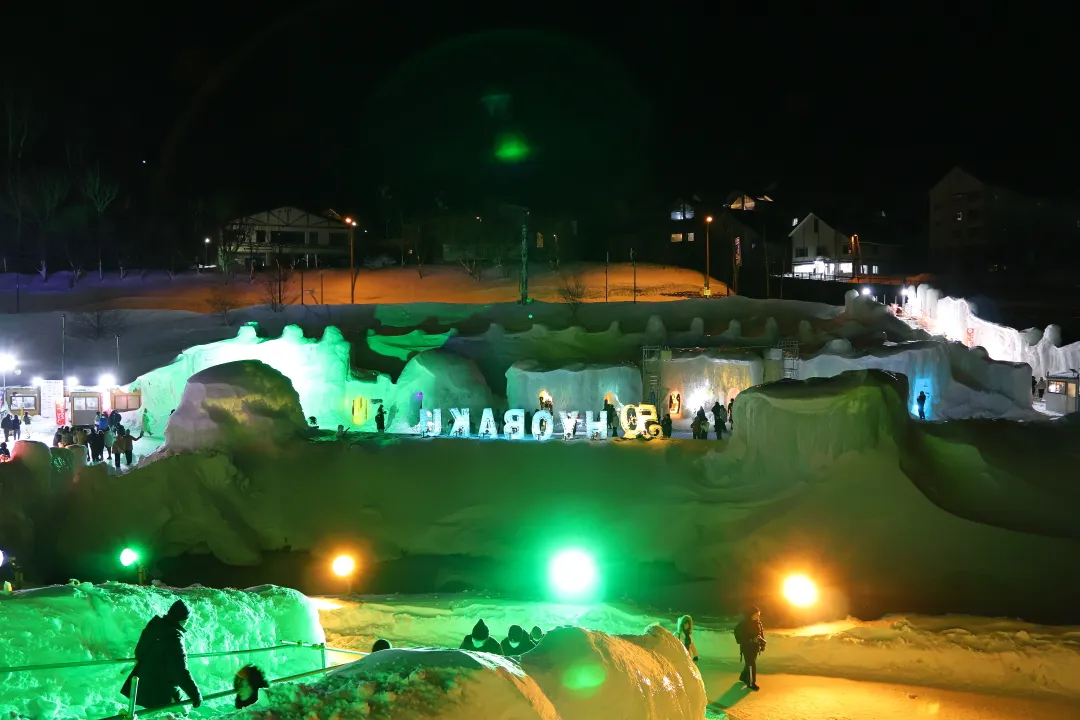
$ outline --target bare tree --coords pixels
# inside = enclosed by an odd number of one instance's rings
[[[462,256],[459,260],[469,276],[478,281],[482,281],[483,273],[483,262],[474,251]]]
[[[27,208],[28,214],[37,226],[38,236],[38,245],[39,273],[43,280],[47,279],[47,265],[49,245],[48,238],[49,227],[62,203],[68,196],[71,184],[70,176],[59,173],[41,173],[34,176],[32,199]]]
[[[288,285],[290,279],[291,269],[277,261],[274,270],[262,278],[263,288],[263,296],[266,303],[270,308],[272,312],[279,313],[284,311],[286,305],[289,304]]]
[[[230,274],[234,263],[243,249],[250,246],[254,239],[256,231],[254,223],[250,218],[241,218],[225,223],[219,233],[219,253],[223,272]]]
[[[207,302],[207,306],[210,312],[219,316],[222,320],[224,325],[229,326],[229,318],[228,314],[233,308],[233,298],[231,292],[232,291],[230,280],[227,276],[223,281],[217,283],[211,288]]]
[[[8,94],[5,101],[6,132],[5,136],[6,166],[6,182],[3,209],[15,219],[16,231],[14,243],[16,258],[21,257],[23,227],[25,223],[29,193],[23,171],[23,159],[32,141],[31,114],[28,106],[18,102],[12,94]],[[16,305],[16,313],[19,309],[17,294]]]
[[[93,220],[91,234],[97,253],[99,278],[103,276],[103,246],[104,242],[102,224],[103,217],[108,208],[116,199],[119,188],[118,184],[102,176],[99,163],[95,163],[78,170],[72,169],[77,177],[80,192],[86,203]],[[73,279],[77,280],[81,275],[82,267],[77,255],[71,251],[70,247],[66,245],[66,253],[73,272]],[[71,160],[69,151],[69,165]]]
[[[121,334],[126,327],[126,320],[122,311],[113,309],[100,308],[73,315],[71,325],[71,336],[93,341],[114,337]]]
[[[569,308],[572,318],[576,319],[588,292],[588,288],[580,274],[576,273],[573,276],[562,276],[562,284],[558,291],[559,295],[563,302]]]

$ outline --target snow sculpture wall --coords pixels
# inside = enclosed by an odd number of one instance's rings
[[[181,353],[171,364],[142,375],[131,384],[131,388],[141,390],[143,407],[147,415],[147,432],[160,437],[171,412],[178,406],[187,381],[193,375],[205,369],[237,360],[258,360],[272,367],[290,379],[298,395],[305,414],[316,416],[324,427],[334,427],[338,424],[353,425],[348,397],[350,347],[336,327],[327,327],[320,340],[307,339],[297,325],[286,326],[278,339],[258,338],[255,326],[245,325],[239,329],[236,338],[189,348]]]
[[[443,409],[444,413],[451,408],[469,409],[473,417],[480,418],[484,408],[496,408],[498,404],[481,372],[471,360],[440,350],[432,350],[420,353],[407,363],[394,387],[394,399],[388,406],[387,429],[397,432],[406,432],[420,423],[420,409]]]
[[[131,657],[143,626],[155,614],[163,615],[177,598],[182,598],[192,611],[184,641],[189,653],[269,647],[285,641],[316,643],[326,640],[316,612],[300,592],[271,585],[244,591],[201,588],[169,589],[110,583],[99,585],[86,584],[44,587],[0,597],[0,627],[4,627],[4,642],[0,644],[0,667]],[[0,701],[0,715],[35,718],[101,718],[114,715],[122,709],[119,687],[131,666],[105,665],[40,672],[28,671],[5,676]],[[205,695],[231,686],[234,672],[252,656],[240,656],[190,660],[192,675]],[[318,651],[292,648],[258,654],[258,663],[271,679],[304,672],[321,666]]]
[[[705,716],[707,700],[701,675],[685,650],[674,635],[657,625],[652,625],[641,635],[611,635],[578,627],[558,627],[547,633],[536,648],[521,657],[521,666],[543,691],[563,720],[591,720],[602,717],[648,720],[696,720]]]
[[[550,394],[556,412],[575,410],[583,412],[600,410],[604,404],[605,397],[610,393],[614,405],[640,402],[642,390],[640,370],[633,365],[571,365],[556,369],[546,368],[536,361],[526,360],[515,363],[506,371],[508,403],[513,406],[537,410],[541,391]]]
[[[908,288],[908,313],[922,318],[930,332],[955,340],[973,343],[984,348],[992,360],[1029,364],[1033,376],[1038,377],[1080,367],[1080,341],[1060,348],[1060,329],[1054,325],[1048,326],[1042,334],[1018,330],[982,320],[976,316],[976,308],[962,298],[943,297],[939,291],[925,284],[916,288]]]
[[[308,434],[308,426],[297,394],[288,378],[270,366],[256,360],[242,360],[214,366],[201,371],[189,379],[175,413],[170,416],[165,431],[166,446],[170,451],[203,449],[209,447],[226,448],[239,444],[276,444],[288,439],[303,437]]]
[[[1004,417],[1027,418],[1030,414],[1030,373],[1026,366],[990,361],[980,349],[971,350],[957,343],[927,341],[875,348],[866,352],[853,351],[847,341],[833,341],[818,355],[802,360],[800,367],[800,379],[832,377],[849,370],[876,369],[902,374],[908,379],[908,408],[913,415],[918,413],[916,398],[921,391],[927,395],[926,415],[928,419],[949,419],[969,417]]]
[[[712,405],[719,399],[723,405],[747,388],[762,383],[764,378],[764,359],[752,353],[734,353],[711,350],[672,350],[672,360],[664,361],[661,369],[662,397],[656,399],[657,412],[662,417],[671,411],[670,399],[674,392],[679,396],[678,413],[672,413],[673,424],[679,427],[688,426],[697,410],[703,406],[708,414]]]

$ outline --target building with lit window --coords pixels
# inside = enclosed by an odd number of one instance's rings
[[[814,279],[845,281],[895,272],[895,265],[900,249],[897,245],[861,238],[858,233],[838,230],[812,212],[800,221],[798,217],[791,219],[792,228],[789,234],[792,273],[796,276]]]
[[[954,167],[929,190],[929,248],[931,259],[938,268],[980,272],[999,272],[1029,268],[1045,272],[1049,263],[1077,259],[1076,245],[1080,240],[1080,199],[1056,191],[1052,188],[1035,188],[1030,178],[1026,181],[1029,187],[1019,190],[1016,182],[1000,182],[981,169],[978,175],[962,167]]]

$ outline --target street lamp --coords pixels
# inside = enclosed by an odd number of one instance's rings
[[[357,225],[357,221],[349,216],[343,217],[333,209],[329,209],[327,213],[329,216],[341,222],[347,226],[349,234],[349,258],[350,280],[350,304],[355,304],[355,268],[354,233]]]
[[[704,288],[703,295],[707,297],[711,296],[710,279],[710,228],[714,218],[710,215],[705,218],[706,226],[706,265],[704,277]]]
[[[10,371],[18,372],[17,368],[18,364],[16,358],[10,354],[0,355],[0,372],[2,372],[3,378],[3,387],[7,388],[6,377],[7,373]]]
[[[209,246],[211,242],[211,238],[206,236],[204,243],[204,268],[209,266],[208,258]]]

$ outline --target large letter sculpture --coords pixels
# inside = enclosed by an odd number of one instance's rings
[[[603,439],[607,438],[609,428],[607,410],[596,412],[596,419],[593,418],[594,413],[590,411],[585,411],[585,421],[587,434],[590,439]]]
[[[572,439],[576,434],[579,421],[579,411],[565,411],[560,414],[563,434],[565,439]]]
[[[654,405],[644,404],[636,406],[624,405],[619,415],[625,438],[643,437],[647,439],[659,437],[661,433],[660,423],[656,421],[656,411]],[[635,413],[635,419],[631,424],[628,414],[632,409]]]
[[[424,436],[438,436],[442,434],[442,420],[441,409],[436,409],[432,410],[425,410],[422,412],[421,427],[421,434]]]
[[[553,432],[553,418],[551,412],[544,410],[535,412],[532,418],[531,429],[532,435],[538,440],[546,440],[550,438]]]
[[[493,411],[489,408],[484,408],[479,427],[479,438],[496,438],[498,434],[497,427],[493,415]]]
[[[470,430],[470,412],[469,408],[452,408],[451,413],[453,420],[453,424],[450,431],[451,436],[458,437],[468,437]]]
[[[504,412],[504,436],[510,440],[520,440],[524,438],[525,432],[524,422],[525,412],[523,409],[511,409]]]

